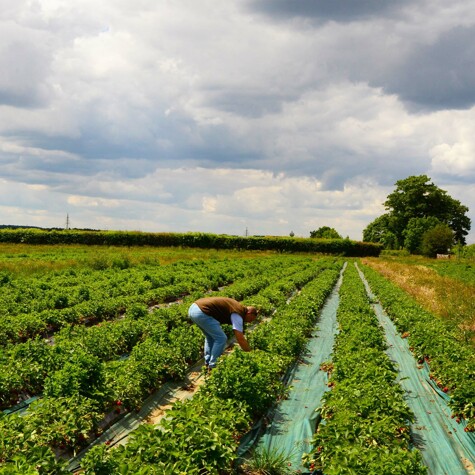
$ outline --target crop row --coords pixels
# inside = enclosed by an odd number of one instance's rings
[[[288,304],[282,303],[271,320],[267,320],[256,327],[249,338],[254,351],[246,353],[238,349],[225,358],[221,359],[207,381],[192,399],[182,403],[176,403],[159,426],[144,425],[134,432],[128,445],[110,449],[103,445],[92,448],[82,461],[86,474],[103,473],[126,474],[199,474],[203,473],[216,474],[229,472],[235,459],[238,441],[256,419],[262,416],[276,400],[284,396],[285,387],[281,380],[287,368],[298,356],[317,319],[319,311],[338,277],[340,264],[334,264],[331,269],[324,270],[317,278],[308,284]]]
[[[17,351],[9,364],[24,358],[16,368],[29,375],[39,387],[44,384],[44,397],[31,405],[25,416],[21,417],[14,414],[0,419],[0,460],[5,461],[15,457],[35,463],[40,460],[51,461],[51,451],[48,459],[43,451],[52,448],[56,450],[80,448],[97,432],[106,412],[112,409],[119,415],[139,405],[144,398],[166,380],[182,377],[189,364],[197,360],[202,347],[202,336],[195,326],[191,326],[186,318],[186,311],[192,297],[188,302],[157,310],[150,315],[144,309],[136,308],[131,318],[118,322],[107,322],[103,336],[109,333],[107,327],[136,329],[139,323],[144,322],[148,329],[145,337],[135,345],[127,358],[103,363],[93,352],[94,345],[85,347],[90,338],[78,338],[76,333],[70,340],[58,338],[58,344],[50,346],[39,340],[32,340],[13,348]],[[261,289],[261,295],[254,295],[255,301],[261,303],[267,298],[267,309],[272,309],[275,303],[284,301],[294,290],[317,274],[328,264],[321,260],[307,269],[300,261],[298,273],[293,266],[268,268],[266,273],[258,278],[250,277],[225,289],[220,293],[247,299]],[[97,326],[90,329],[82,329],[90,337]],[[48,373],[48,364],[55,370]],[[58,365],[58,355],[64,357]],[[270,284],[273,279],[277,280],[274,286]]]
[[[91,327],[69,325],[56,334],[53,345],[49,340],[39,339],[31,340],[21,344],[8,346],[0,355],[0,405],[4,408],[28,398],[45,390],[46,394],[64,394],[65,389],[58,390],[58,386],[73,385],[72,379],[65,376],[72,368],[76,368],[74,374],[78,373],[77,368],[81,368],[82,380],[81,386],[89,387],[87,395],[90,396],[97,389],[96,376],[84,376],[84,372],[95,375],[101,362],[111,361],[109,373],[120,372],[122,367],[133,364],[128,361],[112,361],[132,352],[131,361],[148,345],[152,344],[167,347],[188,337],[181,337],[183,324],[186,320],[186,305],[174,305],[167,308],[161,308],[149,313],[144,305],[135,304],[125,313],[125,318],[113,321],[103,322]],[[309,279],[318,267],[314,265],[307,277],[304,270],[311,262],[288,262],[286,267],[277,259],[272,267],[269,261],[264,262],[261,269],[261,275],[255,277],[256,268],[252,266],[247,278],[242,278],[219,292],[220,295],[231,296],[240,300],[269,286],[270,281],[285,276],[298,274]],[[167,363],[172,375],[179,376],[186,368],[182,359],[177,359],[182,363]],[[188,349],[184,362],[196,360],[196,352]],[[190,334],[190,346],[199,332],[192,326],[194,333]],[[204,290],[198,286],[195,295],[201,296]],[[295,286],[295,276],[288,281]],[[148,381],[155,380],[148,377],[144,377]],[[57,380],[64,381],[60,385]]]
[[[385,351],[386,345],[383,332],[371,307],[363,284],[354,265],[346,268],[340,292],[340,301],[337,313],[339,332],[336,336],[332,360],[324,367],[329,370],[331,391],[324,393],[321,411],[322,419],[312,441],[314,449],[304,457],[312,470],[322,470],[326,475],[349,474],[361,475],[392,474],[425,474],[427,469],[421,464],[421,456],[418,451],[409,449],[410,426],[413,416],[403,398],[403,391],[395,381],[397,373]]]
[[[475,356],[472,344],[464,339],[463,332],[433,315],[419,306],[415,301],[399,288],[368,267],[363,267],[364,274],[372,289],[378,296],[388,315],[392,319],[400,333],[407,337],[412,351],[420,364],[426,362],[430,365],[431,377],[436,385],[450,396],[449,404],[453,412],[454,417],[467,419],[467,431],[475,431]]]
[[[116,268],[100,270],[83,269],[79,270],[70,269],[65,271],[31,278],[15,278],[11,276],[4,276],[0,286],[0,346],[25,341],[38,335],[43,337],[49,335],[66,326],[73,324],[91,324],[110,319],[115,319],[133,305],[138,303],[150,306],[177,299],[192,292],[204,292],[213,290],[249,275],[265,271],[266,266],[279,267],[276,259],[262,260],[237,259],[233,260],[199,261],[178,262],[167,266],[146,265],[124,269]],[[284,260],[279,264],[284,267]]]

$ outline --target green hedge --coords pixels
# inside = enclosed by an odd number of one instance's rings
[[[45,230],[29,228],[19,229],[0,229],[0,242],[11,243],[40,244],[73,244],[119,246],[174,246],[221,249],[260,250],[271,250],[281,252],[311,252],[338,255],[352,257],[379,256],[382,249],[381,244],[355,241],[347,239],[324,239],[258,236],[245,237],[228,235],[204,233],[155,233],[116,231],[51,230]]]

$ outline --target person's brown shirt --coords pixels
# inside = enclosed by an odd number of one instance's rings
[[[216,319],[222,324],[231,324],[231,319],[230,317],[232,313],[238,313],[243,319],[247,312],[247,308],[234,299],[226,297],[206,297],[199,299],[195,302],[204,313]]]

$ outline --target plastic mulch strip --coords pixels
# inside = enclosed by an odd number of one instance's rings
[[[321,363],[329,360],[333,348],[334,338],[337,331],[336,313],[339,302],[338,292],[342,281],[342,271],[339,280],[322,309],[316,328],[308,342],[304,354],[288,375],[288,383],[291,389],[288,397],[276,406],[267,417],[271,421],[265,428],[263,420],[259,422],[248,435],[242,438],[238,452],[241,462],[245,459],[251,449],[259,450],[261,449],[286,455],[293,471],[300,470],[302,474],[310,472],[302,465],[301,459],[303,454],[310,451],[312,438],[315,431],[319,415],[316,410],[320,406],[321,396],[329,389],[327,385],[328,380],[326,371],[320,370]]]
[[[9,415],[15,413],[22,415],[25,413],[28,408],[30,404],[39,399],[39,396],[35,396],[21,402],[18,404],[8,409],[3,410],[3,414]]]
[[[337,330],[336,314],[339,302],[338,293],[342,277],[322,310],[317,329],[309,340],[303,360],[295,366],[289,376],[290,391],[289,398],[278,404],[268,416],[270,422],[267,426],[262,420],[242,439],[238,453],[242,463],[253,450],[263,449],[287,456],[295,471],[300,470],[302,474],[309,474],[308,470],[301,465],[301,456],[311,450],[311,440],[319,418],[318,408],[324,393],[327,389],[327,372],[319,370],[321,363],[330,359]],[[465,422],[458,423],[451,416],[451,411],[448,405],[449,397],[438,388],[429,378],[429,365],[418,365],[409,348],[408,342],[400,336],[392,322],[379,304],[373,304],[373,308],[385,333],[388,345],[387,353],[398,369],[398,382],[406,393],[405,400],[415,416],[415,421],[411,428],[414,445],[420,450],[429,475],[475,475],[475,433],[464,432]],[[362,273],[360,274],[370,298],[375,299]]]
[[[178,382],[168,382],[161,386],[161,388],[147,398],[139,411],[132,411],[116,422],[89,446],[74,457],[69,460],[69,470],[73,472],[80,470],[80,462],[84,455],[95,445],[107,442],[110,446],[119,445],[125,445],[131,433],[147,420],[153,412],[158,408],[172,403],[177,400],[184,400],[193,396],[194,392],[182,388],[187,386],[196,384],[199,379],[203,377],[200,372],[205,360],[201,360],[191,368],[185,380]]]
[[[466,425],[463,421],[459,424],[451,416],[451,411],[448,405],[449,397],[436,386],[429,377],[429,368],[428,364],[418,365],[409,348],[408,342],[400,336],[396,328],[379,303],[374,303],[373,307],[380,323],[385,332],[388,345],[387,354],[397,366],[399,373],[398,379],[399,383],[406,393],[406,401],[415,416],[415,422],[411,428],[413,438],[415,445],[421,452],[424,463],[429,467],[429,475],[475,475],[475,433],[463,431]],[[374,297],[364,277],[360,271],[360,276],[365,284],[369,297],[374,301]]]

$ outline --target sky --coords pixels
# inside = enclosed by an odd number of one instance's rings
[[[466,243],[475,243],[475,2],[464,0],[131,0],[0,0],[0,224],[63,227],[83,228],[156,232],[205,232],[242,235],[273,235],[309,237],[311,231],[327,225],[349,239],[362,240],[365,227],[386,211],[383,204],[399,179],[426,174],[432,182],[468,207],[473,226]]]

